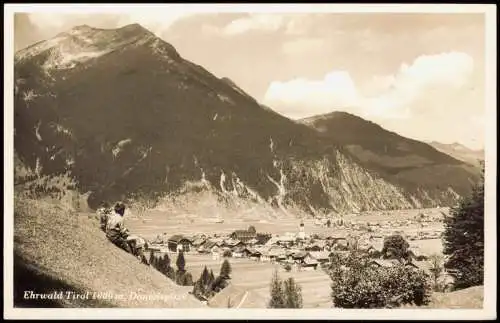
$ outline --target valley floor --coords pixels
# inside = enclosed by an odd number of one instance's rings
[[[142,217],[130,217],[126,219],[126,225],[135,233],[151,239],[164,233],[168,236],[179,234],[191,235],[204,234],[211,236],[215,233],[225,235],[235,230],[248,228],[252,224],[259,232],[268,232],[274,235],[289,232],[297,232],[298,226],[301,220],[293,217],[266,218],[260,219],[254,214],[241,215],[236,213],[233,218],[225,217],[223,223],[211,223],[209,219],[193,214],[154,211],[146,214]],[[269,286],[274,269],[277,268],[281,278],[293,277],[302,288],[303,299],[305,308],[332,308],[330,277],[321,269],[310,271],[296,271],[286,272],[282,266],[265,262],[251,260],[247,258],[228,258],[232,267],[231,284],[238,288],[252,293],[261,297],[260,307],[265,309],[269,295]],[[213,259],[211,254],[200,254],[195,251],[185,253],[187,270],[191,272],[194,280],[198,279],[204,267],[213,270],[214,274],[218,275],[223,259]],[[404,210],[402,211],[381,212],[360,217],[346,216],[346,219],[370,221],[403,220],[412,218],[421,212],[432,213],[440,210]],[[409,240],[410,246],[428,255],[442,253],[442,239]],[[344,229],[323,227],[314,224],[314,220],[307,219],[303,221],[309,234],[318,233],[335,234]],[[441,223],[432,223],[425,229],[432,230],[439,230],[442,225]],[[403,228],[406,233],[412,233],[421,229],[409,225]],[[374,244],[380,249],[384,239],[376,239]],[[170,254],[171,263],[175,263],[176,254]]]
[[[311,271],[287,272],[280,265],[268,263],[264,263],[244,258],[228,258],[232,268],[231,280],[231,284],[260,296],[259,306],[251,305],[254,307],[266,308],[269,296],[269,287],[274,270],[277,269],[281,279],[293,277],[298,284],[302,287],[302,292],[304,303],[304,308],[327,308],[332,307],[332,303],[330,295],[331,290],[330,285],[330,279],[326,273],[320,269]],[[210,255],[202,255],[194,253],[185,253],[186,265],[186,269],[193,275],[193,279],[198,279],[205,266],[213,271],[216,276],[218,275],[220,270],[223,259],[214,260]],[[170,253],[169,256],[172,262],[175,263],[176,255]],[[243,309],[247,304],[242,304]]]

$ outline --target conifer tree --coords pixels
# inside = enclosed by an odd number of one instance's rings
[[[285,308],[284,295],[283,284],[278,275],[277,269],[276,271],[275,269],[271,282],[270,291],[271,297],[269,301],[268,306],[270,308]]]
[[[206,286],[208,284],[209,280],[209,273],[207,267],[205,266],[201,274],[200,279],[203,285]]]
[[[210,297],[213,293],[215,281],[216,279],[214,275],[212,270],[210,270],[208,278],[207,286],[206,291],[208,297]]]
[[[222,277],[224,279],[230,279],[230,275],[232,270],[229,262],[226,258],[222,264],[220,272],[220,277]]]
[[[471,195],[462,199],[458,205],[451,210],[450,217],[445,218],[445,230],[443,235],[444,249],[444,254],[448,256],[445,267],[455,279],[455,288],[460,289],[483,284],[484,276],[484,163],[483,166],[480,183],[473,187]]]
[[[168,255],[169,254],[165,254],[162,259],[162,264],[163,272],[166,273],[167,273],[169,268],[170,268],[170,259]]]
[[[302,308],[303,304],[302,294],[301,292],[301,288],[295,281],[291,276],[290,278],[289,278],[283,282],[284,290],[284,300],[285,308]]]
[[[204,291],[201,276],[200,279],[199,279],[194,283],[193,290],[192,292],[194,296],[199,298],[205,294]]]
[[[159,256],[159,258],[157,260],[157,268],[161,273],[165,273],[166,272],[166,268],[164,264],[165,262],[165,255],[161,255],[163,256]]]
[[[156,257],[154,252],[151,252],[150,255],[149,262],[153,268],[157,269],[157,257]]]
[[[215,281],[215,277],[213,272],[214,271],[210,270],[209,277],[209,282],[212,283]]]
[[[177,257],[176,264],[179,272],[184,272],[185,270],[185,260],[184,255],[182,251],[180,251]]]

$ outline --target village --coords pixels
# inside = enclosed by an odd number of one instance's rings
[[[239,229],[231,232],[206,234],[202,233],[187,235],[175,233],[171,234],[163,233],[148,243],[148,249],[152,252],[161,252],[178,253],[181,249],[184,253],[209,256],[213,261],[229,257],[247,259],[257,262],[278,264],[286,270],[292,272],[317,270],[329,264],[332,254],[346,254],[354,247],[359,251],[367,254],[372,260],[373,266],[391,266],[396,263],[391,260],[382,259],[381,254],[384,237],[395,234],[401,234],[410,244],[410,250],[413,260],[411,264],[425,270],[430,266],[427,260],[430,256],[429,252],[421,250],[417,242],[428,240],[436,241],[440,239],[443,229],[443,215],[421,212],[409,218],[399,219],[388,219],[380,221],[369,221],[359,217],[349,220],[341,218],[324,218],[315,220],[313,226],[327,229],[317,233],[309,233],[302,221],[298,221],[297,230],[293,232],[286,232],[282,234],[272,234],[268,232],[258,232],[252,224],[247,229]]]

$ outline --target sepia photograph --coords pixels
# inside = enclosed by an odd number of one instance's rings
[[[164,4],[11,4],[4,7],[4,270],[4,318],[115,318],[210,319],[305,318],[496,319],[496,5],[478,5]]]

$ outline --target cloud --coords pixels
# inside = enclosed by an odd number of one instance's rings
[[[470,79],[474,68],[474,61],[468,54],[456,52],[450,52],[434,55],[426,55],[420,56],[410,65],[403,63],[396,74],[374,78],[374,83],[383,86],[379,91],[379,95],[358,98],[358,104],[363,110],[365,116],[374,116],[399,118],[410,116],[409,108],[413,105],[413,112],[422,112],[422,109],[433,109],[432,104],[418,106],[413,103],[426,96],[438,100],[452,96],[458,90],[464,87]]]
[[[285,23],[285,19],[283,15],[275,14],[250,14],[246,17],[240,18],[232,21],[223,28],[223,33],[227,35],[236,35],[245,33],[251,31],[276,31],[282,27]]]
[[[358,95],[355,85],[349,74],[345,71],[333,71],[325,75],[322,80],[311,80],[299,78],[284,82],[275,81],[271,83],[265,95],[264,103],[274,108],[282,114],[287,115],[287,108],[292,109],[294,115],[289,117],[294,117],[298,118],[316,114],[325,113],[332,111],[337,107],[343,107],[350,106],[356,103]]]
[[[438,108],[432,104],[433,100],[442,104],[454,96],[467,85],[474,69],[474,61],[468,54],[457,52],[450,52],[433,55],[423,55],[416,58],[411,64],[403,63],[397,72],[392,75],[374,76],[369,84],[360,90],[347,71],[330,71],[322,80],[311,80],[300,78],[282,82],[276,81],[271,83],[264,96],[264,103],[274,108],[279,112],[292,118],[299,118],[317,114],[327,113],[336,110],[347,110],[365,117],[373,117],[387,119],[400,119],[409,118],[415,114]],[[426,104],[416,104],[422,101],[426,100]],[[303,46],[291,47],[296,50]]]
[[[300,38],[298,39],[284,42],[282,46],[283,52],[287,55],[306,55],[310,53],[316,53],[324,48],[327,44],[326,40],[322,38]]]
[[[301,13],[289,13],[285,14],[275,13],[250,13],[242,17],[236,18],[222,27],[208,26],[202,27],[207,34],[215,34],[227,36],[231,36],[242,35],[249,32],[276,32],[281,30],[288,35],[304,35],[311,26],[312,19],[310,15]]]
[[[424,55],[417,58],[412,65],[403,64],[399,72],[398,79],[394,82],[403,84],[408,87],[422,88],[426,86],[440,85],[445,84],[456,87],[462,87],[467,81],[474,68],[474,62],[472,57],[464,53],[456,52],[450,52],[434,55]]]
[[[177,8],[168,10],[163,10],[155,11],[149,10],[146,12],[139,10],[134,12],[115,14],[110,14],[88,13],[83,14],[75,13],[54,13],[38,12],[29,14],[29,20],[41,33],[47,35],[51,34],[52,36],[60,32],[71,28],[76,25],[83,24],[87,24],[94,27],[109,28],[115,28],[134,23],[138,23],[155,33],[159,35],[178,21],[187,17],[197,15],[198,13]]]

